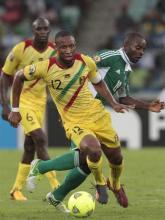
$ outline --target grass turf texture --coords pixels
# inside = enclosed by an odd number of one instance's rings
[[[125,209],[119,206],[114,198],[113,194],[109,191],[109,203],[105,205],[96,204],[95,213],[89,218],[93,220],[103,220],[107,219],[112,220],[163,220],[165,217],[165,168],[164,164],[165,160],[165,149],[157,148],[148,148],[148,149],[132,151],[128,150],[124,150],[123,152],[125,160],[125,169],[122,177],[122,181],[125,185],[126,192],[129,198],[129,207]],[[65,215],[60,213],[53,207],[42,200],[50,189],[49,184],[46,178],[43,178],[39,184],[35,193],[31,194],[24,190],[24,194],[28,197],[28,201],[22,202],[13,201],[9,199],[9,192],[13,183],[15,176],[19,159],[21,158],[21,152],[10,150],[11,151],[1,150],[0,153],[0,220],[54,220],[75,219],[75,217]],[[79,187],[75,191],[83,190],[94,194],[94,189],[91,189],[92,178],[90,177]],[[50,151],[51,156],[62,154],[68,149],[64,148],[59,148]],[[106,161],[104,164],[104,173],[108,175],[108,166]],[[66,172],[58,172],[59,179],[62,180]],[[67,204],[68,197],[64,200]]]

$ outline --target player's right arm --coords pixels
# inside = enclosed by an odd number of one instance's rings
[[[13,84],[12,89],[12,108],[10,113],[8,119],[10,123],[13,127],[18,127],[19,123],[21,120],[21,116],[19,112],[19,103],[20,97],[23,87],[24,81],[28,80],[29,81],[39,78],[44,78],[44,77],[46,74],[48,68],[49,60],[48,60],[27,66],[22,70],[16,73]]]
[[[1,112],[2,119],[9,121],[8,120],[8,116],[10,112],[10,108],[8,102],[8,91],[11,86],[13,78],[11,76],[4,74],[6,73],[1,72],[0,85],[1,83],[0,88],[1,103],[2,107],[2,114]]]
[[[2,69],[0,83],[1,84],[0,89],[1,100],[2,110],[2,117],[4,120],[8,120],[8,117],[10,112],[10,108],[8,102],[9,102],[8,93],[10,87],[11,87],[13,79],[13,77],[16,71],[17,66],[19,65],[22,54],[23,48],[23,42],[20,43],[14,47],[8,55]]]

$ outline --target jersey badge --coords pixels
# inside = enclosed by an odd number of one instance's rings
[[[65,74],[64,78],[65,77],[66,78],[70,78],[70,74]]]
[[[95,55],[93,58],[93,59],[95,62],[96,63],[100,62],[101,61],[101,57],[99,55]]]
[[[14,60],[14,56],[13,52],[10,52],[9,56],[9,60],[12,62]]]
[[[32,64],[31,66],[30,64],[29,71],[29,75],[31,75],[32,76],[36,69],[36,68],[34,64]]]

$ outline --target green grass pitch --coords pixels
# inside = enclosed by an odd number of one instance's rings
[[[125,167],[122,178],[129,200],[129,207],[125,209],[119,206],[114,198],[113,194],[109,191],[109,203],[105,205],[96,204],[95,213],[89,218],[92,220],[165,220],[165,149],[157,148],[150,148],[142,150],[123,150],[125,161]],[[74,220],[75,218],[71,216],[66,216],[60,213],[53,207],[44,202],[43,199],[50,190],[49,183],[44,177],[38,186],[38,187],[35,193],[31,194],[24,189],[24,194],[28,197],[28,201],[20,202],[10,200],[9,196],[9,192],[14,180],[18,163],[21,157],[21,151],[1,150],[0,153],[0,220],[67,220]],[[91,189],[92,176],[91,176],[79,187],[75,191],[83,190],[94,194],[94,189]],[[64,153],[67,149],[65,148],[50,150],[51,156]],[[109,168],[105,159],[104,168],[104,172],[107,176]],[[58,172],[58,176],[61,182],[64,177],[65,172]],[[65,200],[67,203],[68,197]]]

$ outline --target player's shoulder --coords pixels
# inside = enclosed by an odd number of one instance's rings
[[[93,65],[94,63],[93,59],[89,55],[86,55],[86,54],[79,54],[78,56],[80,57],[79,59],[81,59],[86,65]],[[77,55],[76,56],[77,56]]]
[[[13,50],[19,50],[23,48],[24,48],[25,44],[25,41],[20,41],[20,42],[16,44],[13,48]]]
[[[96,63],[103,61],[101,60],[111,60],[109,61],[114,60],[119,60],[123,57],[121,57],[121,53],[120,50],[111,50],[105,49],[103,50],[97,51],[95,55],[94,54],[93,58]]]
[[[56,56],[52,56],[54,57],[51,57],[43,61],[43,63],[44,61],[46,65],[47,63],[48,69],[46,70],[50,71],[49,70],[53,65],[54,68],[58,67],[57,68],[61,67],[59,68],[63,68],[58,61]]]

